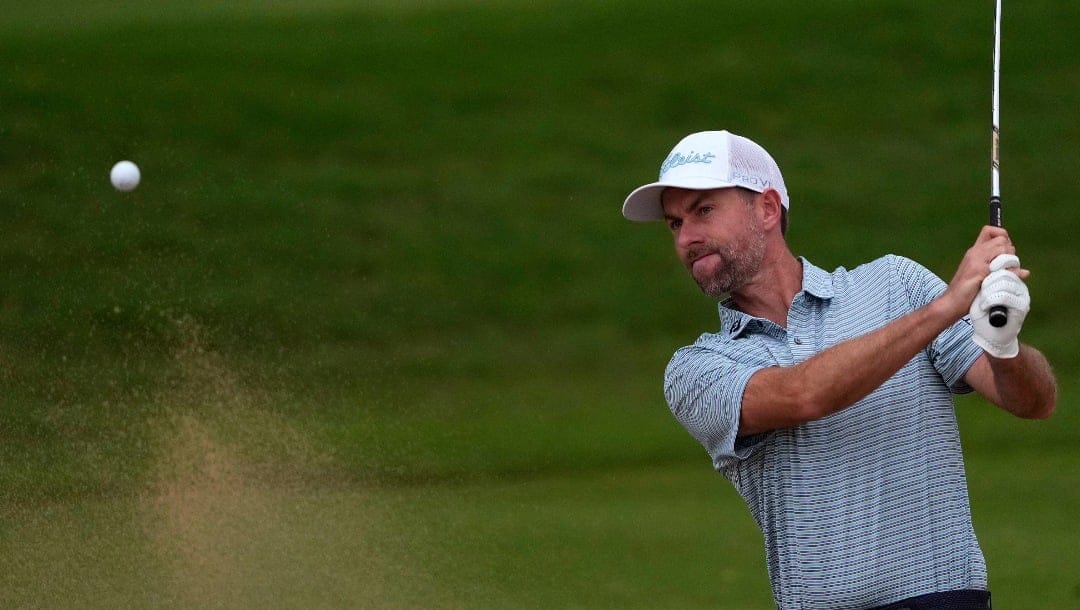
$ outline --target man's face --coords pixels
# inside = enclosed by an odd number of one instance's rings
[[[746,199],[747,195],[731,188],[704,191],[669,188],[662,193],[662,203],[666,220],[674,238],[677,253],[691,275],[705,293],[715,298],[737,291],[748,283],[759,272],[765,253],[765,235],[760,220]]]

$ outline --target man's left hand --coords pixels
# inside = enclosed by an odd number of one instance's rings
[[[1019,259],[1013,255],[1003,254],[994,259],[990,264],[991,273],[983,280],[980,291],[972,303],[969,312],[974,331],[973,340],[991,356],[998,358],[1014,358],[1019,352],[1018,336],[1025,318],[1030,309],[1030,296],[1026,284],[1010,269],[1019,267]],[[997,305],[1007,308],[1007,323],[999,328],[991,325],[989,319],[990,310]]]

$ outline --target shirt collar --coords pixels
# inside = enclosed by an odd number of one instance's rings
[[[731,307],[731,298],[719,302],[719,308],[721,327],[721,333],[730,338],[736,338],[748,330],[759,330],[775,324],[767,320],[754,317]],[[803,272],[803,292],[821,300],[833,299],[834,293],[831,274],[814,265],[801,255],[798,259],[802,264]]]
[[[802,256],[798,257],[803,267],[803,291],[820,299],[825,300],[830,299],[834,296],[834,292],[831,274],[816,266],[811,263]]]

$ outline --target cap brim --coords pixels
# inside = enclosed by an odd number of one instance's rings
[[[639,222],[654,221],[660,221],[665,219],[661,199],[662,191],[667,188],[681,188],[695,190],[707,190],[734,187],[738,185],[708,177],[685,177],[676,181],[663,181],[651,183],[639,187],[630,193],[624,202],[622,209],[623,216],[629,220]]]

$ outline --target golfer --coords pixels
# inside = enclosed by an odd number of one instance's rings
[[[891,254],[849,270],[842,267],[830,273],[791,253],[785,241],[790,197],[775,161],[759,144],[723,130],[694,133],[681,140],[661,164],[659,180],[636,189],[624,200],[623,215],[633,221],[664,221],[670,229],[679,258],[706,295],[719,299],[720,329],[675,352],[666,370],[663,389],[673,415],[710,454],[715,469],[732,482],[763,532],[768,570],[775,602],[783,610],[898,608],[989,609],[986,565],[972,526],[962,453],[951,394],[976,391],[992,403],[1021,418],[1049,418],[1056,404],[1056,381],[1043,354],[1017,340],[1030,300],[1014,246],[1004,228],[983,227],[948,285],[915,261]],[[1007,307],[1008,322],[1000,327],[989,324],[988,312],[994,304]]]

